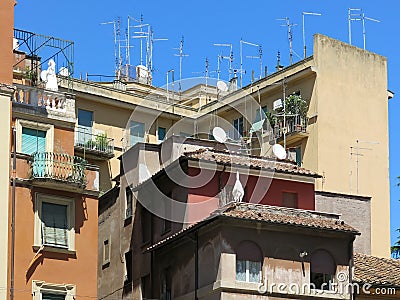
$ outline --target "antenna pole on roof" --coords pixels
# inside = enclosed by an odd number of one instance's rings
[[[232,44],[219,44],[217,43],[213,45],[215,46],[224,47],[228,47],[230,48],[230,52],[229,56],[223,56],[222,54],[218,56],[219,61],[220,60],[225,59],[229,60],[229,80],[230,80],[233,73],[232,65],[234,60],[233,49]],[[218,72],[218,81],[219,79],[219,71]],[[220,61],[217,62],[220,63]],[[219,70],[219,68],[217,69]]]
[[[184,38],[184,37],[183,34],[180,43],[179,48],[174,48],[174,49],[179,51],[179,54],[174,54],[174,55],[179,57],[179,77],[180,75],[179,82],[179,93],[181,93],[182,89],[181,83],[182,79],[182,67],[183,57],[185,57],[189,56],[188,54],[184,54],[183,52]]]
[[[240,85],[242,88],[243,82],[243,73],[245,73],[245,71],[243,68],[243,44],[250,45],[248,46],[260,47],[260,45],[253,43],[245,41],[242,38],[240,41],[240,71],[239,69],[240,75]],[[258,56],[247,56],[247,58],[261,58]],[[261,77],[261,72],[260,74],[260,79]],[[260,68],[262,69],[262,67]],[[262,70],[260,71],[262,72]],[[260,52],[259,53],[260,55]]]
[[[311,12],[302,12],[302,26],[303,40],[304,58],[305,59],[307,54],[306,47],[306,43],[305,26],[305,15],[320,16],[323,14]]]
[[[286,18],[276,19],[278,20],[285,21],[285,24],[280,26],[286,26],[287,28],[287,35],[289,43],[290,55],[289,53],[290,59],[290,65],[294,64],[293,63],[293,38],[292,27],[297,26],[297,24],[295,24],[291,23],[289,17],[284,17]]]

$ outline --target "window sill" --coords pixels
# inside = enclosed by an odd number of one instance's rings
[[[46,252],[63,253],[63,254],[76,255],[76,252],[77,251],[64,248],[53,246],[44,246],[43,250],[41,251]],[[34,251],[38,251],[41,247],[42,246],[35,245],[32,247]]]

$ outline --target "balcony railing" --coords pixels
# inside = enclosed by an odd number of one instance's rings
[[[12,97],[12,101],[18,103],[41,107],[48,109],[58,110],[62,111],[66,109],[66,95],[63,93],[48,90],[36,87],[27,86],[23,85],[15,84],[16,89]]]
[[[37,152],[32,155],[31,166],[31,179],[50,179],[63,182],[77,184],[83,187],[86,185],[85,178],[85,172],[87,161],[79,157],[72,156],[65,154],[56,153],[50,152]]]
[[[299,133],[306,133],[308,122],[308,118],[299,116],[294,116],[296,117],[290,117],[286,120],[286,124],[283,123],[283,121],[278,122],[271,130],[270,135],[269,135],[271,140],[278,139],[282,138],[285,131],[287,136],[292,134]]]
[[[114,139],[106,137],[106,134],[92,134],[87,132],[83,129],[76,128],[75,131],[75,147],[80,148],[85,151],[92,153],[100,154],[113,157],[114,153]]]

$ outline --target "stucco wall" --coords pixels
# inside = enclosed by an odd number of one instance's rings
[[[360,253],[367,254],[371,254],[371,197],[360,197],[356,196],[339,194],[324,192],[316,192],[315,201],[316,211],[333,213],[341,215],[341,219],[359,231],[361,235],[356,237],[354,244],[354,251]]]

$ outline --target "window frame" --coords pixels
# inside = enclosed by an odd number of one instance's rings
[[[125,220],[132,218],[133,214],[133,192],[131,186],[127,186],[125,189],[125,217],[124,215]],[[130,206],[129,208],[128,196],[130,196]],[[130,213],[128,216],[128,211],[130,208]]]
[[[56,252],[64,251],[75,252],[75,202],[73,198],[62,197],[50,194],[36,193],[35,196],[35,211],[34,234],[34,247],[37,248],[44,246],[47,251],[52,249]],[[42,242],[42,204],[43,202],[67,206],[67,220],[68,224],[67,228],[68,234],[68,248],[64,247],[60,247],[56,245],[44,245]]]
[[[234,129],[233,134],[235,140],[239,140],[240,138],[244,136],[244,119],[242,115],[241,117],[234,119],[233,118],[232,124]],[[236,123],[238,124],[235,124]]]
[[[54,142],[54,125],[50,124],[40,123],[26,120],[18,119],[16,121],[16,131],[17,139],[16,150],[18,153],[22,153],[22,128],[27,128],[35,130],[45,131],[46,133],[46,152],[53,152]]]
[[[144,122],[134,121],[136,120],[130,120],[129,123],[129,130],[128,134],[129,138],[129,147],[133,147],[135,145],[140,142],[144,142],[145,141],[146,133],[146,123]],[[143,136],[136,135],[132,135],[131,133],[131,129],[135,126],[132,126],[132,123],[136,123],[136,126],[143,126]],[[141,138],[141,140],[137,140],[134,144],[133,141],[131,139],[132,137],[139,138]]]
[[[160,143],[166,140],[167,135],[167,131],[166,127],[158,126],[157,129],[157,139],[158,143]],[[160,139],[160,130],[161,128],[161,131],[165,131],[164,134],[164,138],[162,139]]]
[[[45,293],[52,293],[56,294],[65,295],[65,300],[74,300],[76,296],[76,285],[72,284],[60,284],[50,283],[43,281],[36,280],[32,280],[32,290],[33,300],[41,300],[42,298],[42,294]]]
[[[109,264],[110,263],[111,251],[111,239],[109,238],[107,238],[103,240],[103,261],[102,265],[104,266]],[[108,257],[106,257],[106,241],[108,245]]]
[[[299,207],[299,194],[298,192],[283,190],[282,193],[282,206],[284,207],[298,209]],[[285,205],[285,195],[290,195],[295,196],[296,204],[295,202],[296,206],[295,207],[291,206],[289,206]],[[286,199],[288,199],[287,197]]]

